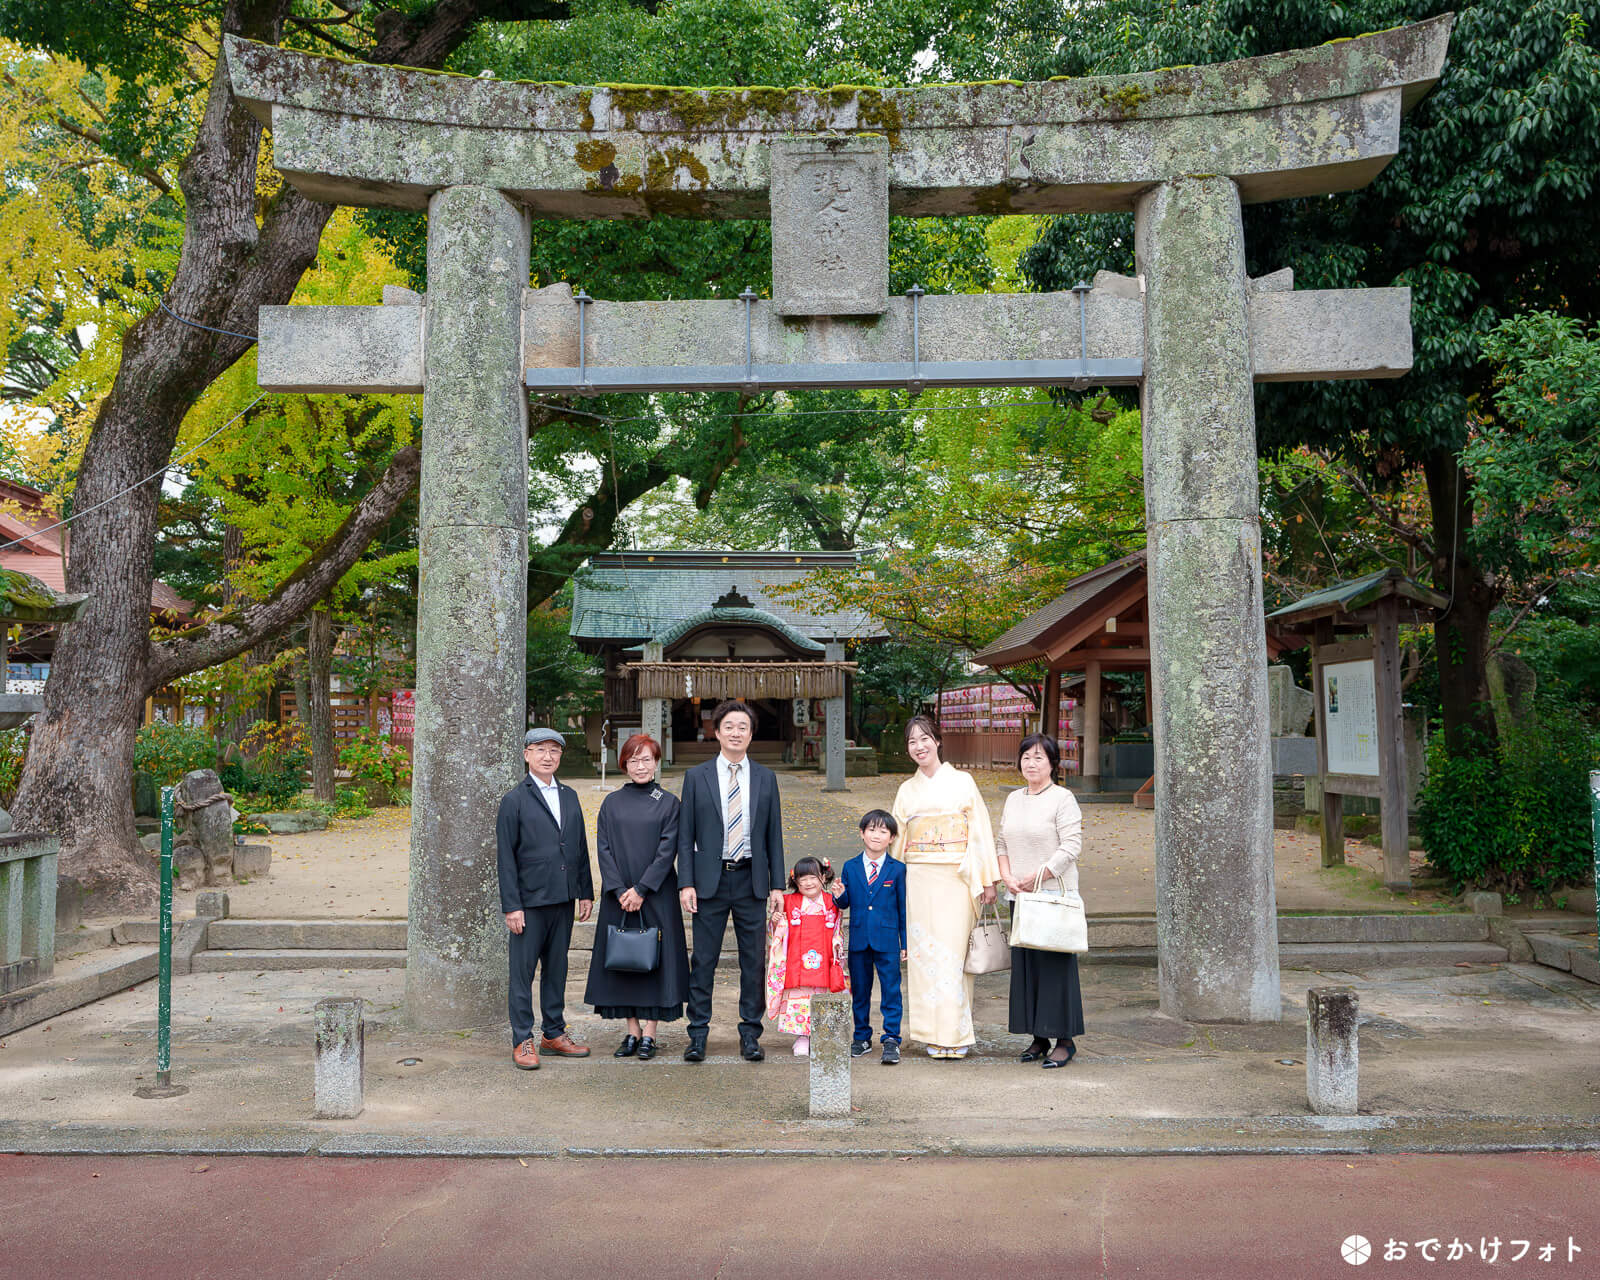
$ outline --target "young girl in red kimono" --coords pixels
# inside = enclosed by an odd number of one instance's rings
[[[770,908],[767,980],[767,1013],[781,1031],[796,1035],[793,1052],[798,1056],[808,1055],[811,1024],[811,995],[821,992],[840,992],[847,989],[843,960],[845,953],[840,911],[825,886],[835,878],[828,861],[805,856],[797,861],[790,875],[781,908]]]

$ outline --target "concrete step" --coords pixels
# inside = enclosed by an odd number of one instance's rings
[[[1278,925],[1279,944],[1410,943],[1435,942],[1481,942],[1489,940],[1488,918],[1465,914],[1438,915],[1415,913],[1352,915],[1279,916]],[[1154,947],[1157,942],[1154,916],[1091,916],[1088,922],[1090,947]]]
[[[402,949],[347,949],[327,950],[305,949],[260,949],[256,950],[210,950],[197,953],[193,958],[192,972],[223,972],[328,969],[376,969],[405,968],[406,952]]]
[[[1427,967],[1449,967],[1459,964],[1493,964],[1506,962],[1509,956],[1504,948],[1484,943],[1458,942],[1352,942],[1348,943],[1303,943],[1279,944],[1279,962],[1282,969],[1359,972],[1390,968]],[[1116,946],[1095,950],[1091,942],[1091,951],[1080,959],[1085,964],[1125,965],[1150,967],[1158,964],[1156,947]]]
[[[318,950],[403,950],[406,946],[407,922],[403,919],[371,919],[321,920],[229,917],[211,922],[208,932],[208,948],[214,950],[262,949],[267,950],[303,949]]]
[[[0,1036],[45,1020],[156,977],[159,958],[153,948],[109,947],[101,951],[59,966],[56,976],[0,996]]]
[[[1525,936],[1533,949],[1535,962],[1570,973],[1589,982],[1600,984],[1600,961],[1597,957],[1595,937],[1544,932],[1527,932]]]

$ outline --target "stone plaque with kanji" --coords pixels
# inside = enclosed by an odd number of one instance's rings
[[[887,140],[880,137],[778,139],[771,144],[770,182],[774,308],[781,315],[877,315],[888,310],[888,223]]]

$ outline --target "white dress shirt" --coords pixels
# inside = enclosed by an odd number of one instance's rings
[[[554,777],[548,786],[541,781],[538,777],[530,772],[529,777],[535,790],[541,797],[553,816],[559,829],[561,825],[561,811],[560,788]]]
[[[877,877],[881,872],[883,858],[881,854],[876,860],[867,853],[863,851],[862,858],[866,870],[867,880],[869,887],[873,885]]]
[[[740,832],[743,850],[740,859],[752,857],[750,838],[751,776],[750,761],[747,757],[738,763],[740,788],[741,814]],[[735,842],[727,831],[727,797],[731,783],[733,764],[720,751],[716,758],[716,766],[719,782],[719,811],[722,815],[724,828],[724,857]]]

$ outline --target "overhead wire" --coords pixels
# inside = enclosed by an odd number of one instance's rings
[[[0,545],[1,552],[27,541],[31,538],[66,526],[93,512],[101,509],[147,484],[164,476],[167,471],[185,461],[243,417],[267,396],[268,392],[261,392],[247,405],[221,426],[177,456],[171,459],[157,471],[103,500],[81,510],[64,519],[40,529],[33,530],[29,534]]]

